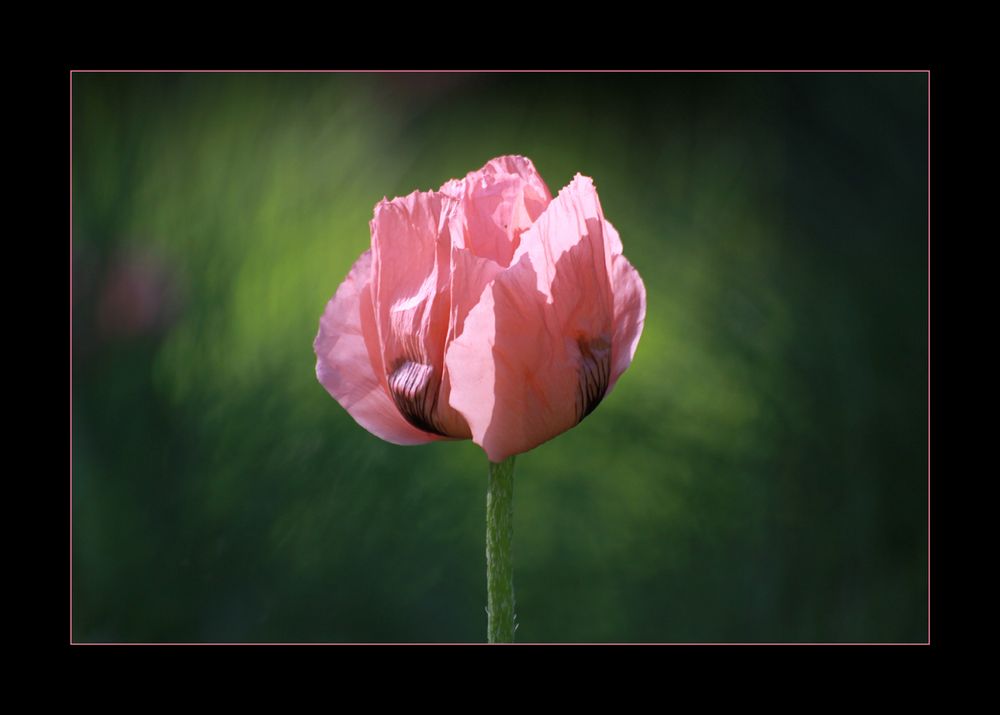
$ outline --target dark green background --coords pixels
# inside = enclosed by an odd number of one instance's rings
[[[73,81],[74,354],[73,359],[73,635],[83,641],[485,641],[485,456],[471,441],[404,448],[385,443],[361,429],[315,380],[312,343],[324,305],[369,242],[368,221],[378,199],[439,186],[506,152],[528,155],[555,193],[578,171],[595,179],[604,209],[648,288],[648,314],[635,360],[612,394],[578,427],[518,459],[515,480],[515,579],[520,641],[924,641],[927,636],[927,80],[923,74],[309,75],[75,74]],[[121,270],[149,289],[151,309],[127,292],[107,297]],[[131,308],[161,317],[126,331],[120,313]],[[134,268],[154,262],[153,279]]]

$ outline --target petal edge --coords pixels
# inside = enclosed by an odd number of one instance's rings
[[[369,349],[373,339],[377,345],[377,336],[371,335],[375,329],[370,290],[371,274],[371,251],[367,250],[359,257],[335,294],[326,305],[314,343],[317,379],[358,424],[379,438],[400,445],[411,445],[434,441],[441,438],[416,429],[403,418],[388,394],[380,354]]]

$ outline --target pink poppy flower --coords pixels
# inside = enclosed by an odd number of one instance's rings
[[[578,175],[554,199],[530,160],[519,155],[493,159],[480,170],[444,184],[438,192],[417,192],[377,204],[371,224],[372,247],[363,253],[324,310],[315,344],[318,380],[361,426],[384,440],[404,445],[471,437],[494,463],[531,449],[575,426],[601,402],[630,364],[639,341],[645,314],[645,288],[639,275],[623,255],[619,234],[604,217],[592,179]]]

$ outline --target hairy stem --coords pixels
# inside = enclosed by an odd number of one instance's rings
[[[515,604],[513,584],[513,568],[511,551],[513,531],[513,472],[515,457],[512,456],[500,463],[489,462],[489,476],[487,496],[487,532],[486,530],[488,643],[513,643],[515,627]]]

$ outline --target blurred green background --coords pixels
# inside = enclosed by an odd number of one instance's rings
[[[420,642],[485,641],[485,456],[471,441],[398,448],[362,430],[315,380],[312,343],[325,304],[369,241],[368,222],[378,199],[438,187],[506,152],[530,156],[555,194],[578,171],[595,179],[604,209],[648,288],[648,315],[635,360],[612,394],[579,427],[519,458],[515,476],[515,579],[520,641],[925,641],[927,634],[927,336],[926,74],[610,74],[75,74],[73,81],[73,634],[77,641],[233,641]]]

